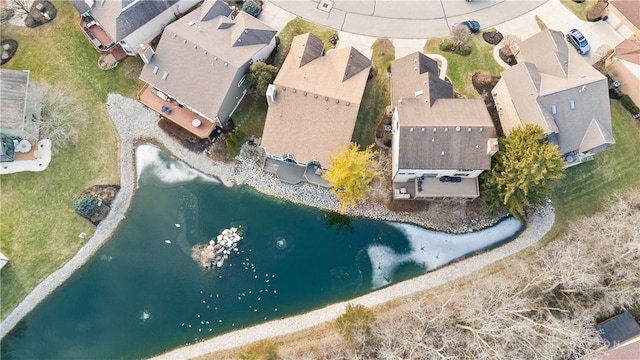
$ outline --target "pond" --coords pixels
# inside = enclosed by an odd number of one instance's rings
[[[512,219],[504,220],[492,228],[470,234],[454,235],[427,230],[413,225],[347,217],[285,202],[258,194],[248,187],[226,188],[213,179],[200,174],[151,146],[145,145],[137,149],[137,167],[140,171],[139,184],[126,217],[112,237],[91,260],[25,318],[2,342],[2,359],[109,359],[146,357],[230,331],[273,319],[286,317],[359,296],[383,286],[419,275],[457,259],[508,241],[522,230],[520,223]],[[238,227],[244,233],[237,253],[232,253],[221,268],[204,269],[190,256],[193,245],[204,244],[230,226]]]

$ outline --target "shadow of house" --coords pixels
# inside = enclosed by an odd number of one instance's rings
[[[2,136],[2,153],[3,157],[2,161],[13,161],[13,151],[20,151],[19,144],[26,144],[22,141],[27,141],[32,145],[36,143],[39,139],[40,116],[42,111],[41,104],[41,91],[34,82],[30,80],[28,71],[0,69],[0,113],[0,133]],[[14,145],[13,149],[10,145]]]

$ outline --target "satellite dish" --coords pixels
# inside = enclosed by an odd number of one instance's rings
[[[193,119],[192,121],[192,125],[195,127],[199,127],[201,125],[201,121],[197,119]]]

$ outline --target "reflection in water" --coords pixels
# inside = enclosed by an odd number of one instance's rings
[[[325,221],[325,226],[329,229],[333,228],[338,232],[344,231],[349,233],[353,233],[354,229],[353,229],[351,217],[342,214],[337,212],[331,211],[326,211],[322,214]]]

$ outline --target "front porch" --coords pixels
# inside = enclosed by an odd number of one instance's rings
[[[393,199],[422,200],[432,198],[475,198],[479,196],[479,183],[477,178],[457,178],[455,182],[450,181],[446,182],[440,181],[440,178],[428,178],[422,179],[418,177],[411,181],[399,183],[393,182]]]
[[[163,117],[173,122],[201,139],[210,138],[210,136],[219,124],[214,123],[203,117],[195,114],[189,108],[181,106],[175,99],[169,98],[165,100],[156,94],[152,87],[146,84],[140,92],[137,99],[144,105],[153,110]]]
[[[296,184],[304,182],[326,188],[332,188],[328,181],[321,177],[322,169],[316,163],[302,164],[280,160],[267,156],[264,164],[263,171],[273,173],[281,181],[290,184]]]
[[[108,55],[110,54],[118,61],[124,60],[128,56],[119,44],[115,43],[102,27],[94,19],[82,17],[80,23],[81,27],[85,36],[102,55]]]
[[[588,153],[572,153],[570,154],[565,156],[565,161],[567,162],[564,169],[578,165],[582,163],[594,160],[594,154]]]

